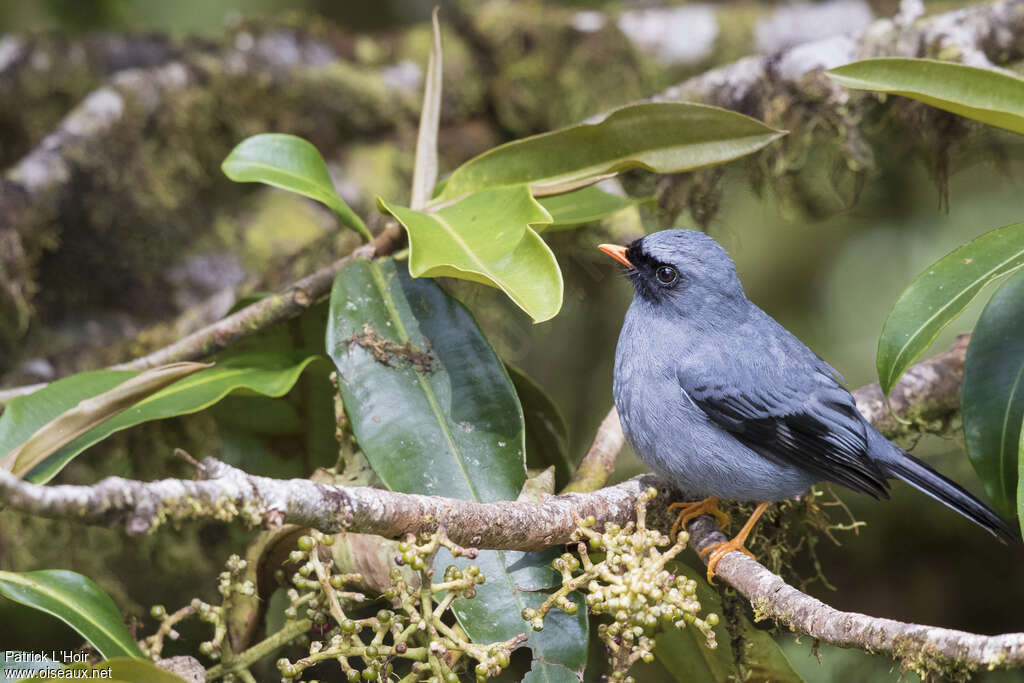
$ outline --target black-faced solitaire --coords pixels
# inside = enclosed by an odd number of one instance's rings
[[[704,513],[725,516],[716,508],[718,498],[761,503],[736,538],[709,548],[708,579],[712,579],[716,563],[733,549],[747,552],[743,544],[767,504],[801,494],[817,481],[830,481],[879,498],[888,498],[889,478],[901,479],[1006,541],[1017,541],[1017,535],[994,511],[953,482],[887,440],[863,418],[835,370],[765,312],[747,299],[728,254],[713,238],[693,230],[663,230],[634,241],[628,247],[604,244],[599,249],[623,264],[635,290],[621,330],[615,357],[613,395],[625,436],[640,458],[653,470],[687,492],[705,499],[684,506],[677,525]]]

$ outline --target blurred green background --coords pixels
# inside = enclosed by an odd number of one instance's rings
[[[985,141],[998,155],[954,149],[947,210],[927,164],[882,135],[874,146],[875,166],[853,206],[836,197],[824,217],[793,209],[793,202],[771,186],[753,186],[748,165],[732,164],[720,182],[721,204],[706,228],[732,255],[749,296],[844,374],[851,389],[873,381],[876,341],[887,312],[901,291],[926,265],[974,236],[1024,218],[1024,137],[992,132]],[[877,502],[851,492],[841,494],[857,519],[868,522],[858,534],[842,534],[840,548],[823,541],[818,547],[824,572],[836,591],[813,583],[808,591],[839,609],[981,633],[1024,632],[1024,582],[1019,580],[1024,548],[1003,546],[955,514],[905,486],[896,485],[890,502]],[[501,296],[485,288],[455,284],[452,290],[472,308],[504,357],[526,368],[555,398],[569,420],[573,453],[579,459],[611,403],[611,366],[618,329],[630,297],[630,286],[593,246],[611,237],[625,239],[639,233],[636,215],[550,237],[566,276],[566,308],[555,320],[535,327]],[[375,2],[182,0],[174,3],[55,0],[24,2],[0,2],[0,29],[3,33],[158,32],[215,39],[240,20],[280,18],[283,14],[313,13],[351,32],[390,31],[418,23],[429,14],[431,2]],[[54,543],[65,566],[85,571],[110,591],[124,577],[158,571],[207,552],[212,556],[196,564],[195,583],[184,588],[154,587],[152,596],[126,580],[122,598],[145,606],[159,600],[178,605],[203,581],[211,591],[217,566],[230,550],[244,548],[245,533],[208,524],[194,537],[165,530],[156,538],[126,540],[111,530],[46,531],[23,519],[14,525],[6,512],[0,531],[0,567],[24,569],[54,566]],[[807,680],[877,681],[898,679],[891,660],[822,647],[820,666],[814,658],[809,640],[779,634],[788,657]],[[955,442],[926,437],[913,451],[975,493],[982,493],[965,454]],[[0,649],[33,648],[42,640],[75,644],[73,633],[57,638],[55,624],[19,613],[20,626],[0,625]],[[931,352],[944,349],[958,332],[970,329],[981,308],[975,305],[937,341]],[[803,180],[809,193],[827,197],[834,192],[829,177],[810,173]],[[644,468],[631,454],[623,454],[615,478],[629,477]],[[203,426],[199,418],[169,426],[168,442]],[[294,204],[286,204],[273,220],[307,224]],[[395,142],[400,167],[408,168],[412,150],[407,136]],[[115,459],[92,458],[98,476],[120,472]],[[979,673],[978,680],[1023,680],[1024,673]],[[676,226],[694,227],[694,220],[684,212]],[[616,11],[621,3],[599,3],[601,10]],[[96,577],[96,556],[109,577]],[[98,553],[107,544],[117,545],[117,553]],[[544,4],[527,5],[543,17]],[[878,2],[876,13],[892,8]]]

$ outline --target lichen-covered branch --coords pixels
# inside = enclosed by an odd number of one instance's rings
[[[199,465],[199,479],[142,482],[110,477],[92,486],[37,486],[0,471],[0,502],[9,507],[41,516],[72,519],[102,525],[123,524],[129,534],[151,533],[159,524],[195,519],[243,520],[254,525],[293,524],[326,532],[353,531],[391,537],[443,528],[454,543],[481,548],[532,550],[568,543],[580,520],[592,517],[599,526],[610,523],[623,525],[634,517],[637,498],[652,485],[668,488],[652,474],[589,493],[568,493],[535,502],[506,501],[486,504],[438,497],[396,493],[374,488],[334,486],[303,479],[279,480],[251,475],[209,457]],[[724,557],[717,567],[717,576],[731,584],[752,603],[758,616],[772,619],[793,630],[836,645],[888,653],[921,674],[1024,665],[1024,633],[986,636],[841,612],[791,586],[751,558],[735,551]],[[912,367],[893,393],[893,404],[910,414],[925,416],[911,422],[917,425],[952,425],[957,406],[957,379],[962,371],[966,337],[962,337],[953,348]],[[864,415],[893,436],[909,428],[892,420],[875,385],[854,391]],[[692,541],[698,550],[726,538],[710,518],[700,517],[688,526]],[[606,441],[615,442],[618,423],[610,414],[601,427]],[[601,457],[608,458],[618,449],[608,448]]]
[[[733,552],[724,557],[716,567],[716,576],[730,584],[751,603],[757,619],[770,619],[791,630],[837,646],[888,654],[923,677],[934,673],[962,675],[973,670],[1024,666],[1024,632],[989,636],[904,622],[837,610],[787,584],[783,579],[743,553]],[[699,517],[687,526],[692,544],[699,551],[711,544],[728,540],[710,517]]]
[[[817,69],[829,69],[855,60],[881,56],[938,57],[980,67],[993,67],[1021,58],[1024,41],[1024,3],[1020,0],[1003,0],[995,3],[975,5],[913,22],[901,22],[894,19],[880,19],[862,31],[799,44],[777,52],[746,57],[730,64],[710,70],[665,90],[651,99],[657,101],[700,101],[746,112],[754,108],[761,110],[772,105],[764,96],[766,86],[784,81],[798,87],[805,74]]]
[[[339,36],[281,28],[237,31],[222,43],[186,51],[154,66],[118,70],[76,104],[38,144],[0,175],[0,321],[0,370],[5,369],[36,311],[81,310],[115,301],[123,310],[151,310],[166,299],[165,269],[181,260],[200,237],[210,233],[210,225],[245,192],[222,178],[218,166],[233,145],[251,133],[270,129],[302,135],[330,153],[349,140],[367,140],[413,121],[417,98],[416,78],[395,78],[387,65],[357,66],[346,60]],[[89,282],[67,293],[66,282]]]
[[[569,542],[578,520],[590,516],[602,521],[623,524],[633,516],[636,496],[651,483],[640,477],[590,494],[564,494],[539,503],[511,501],[487,504],[457,499],[398,493],[376,488],[335,486],[304,479],[283,480],[251,475],[209,457],[199,465],[199,479],[143,482],[111,477],[91,486],[41,486],[21,481],[6,471],[0,471],[0,502],[12,508],[42,517],[75,519],[92,524],[110,525],[123,524],[128,534],[147,533],[166,522],[200,519],[240,520],[249,524],[274,527],[286,524],[315,528],[325,533],[356,532],[395,538],[407,533],[429,533],[442,526],[453,543],[480,548],[535,550]]]

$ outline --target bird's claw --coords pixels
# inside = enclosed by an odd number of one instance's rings
[[[726,527],[730,521],[729,515],[718,508],[717,498],[709,497],[700,501],[692,502],[677,502],[669,505],[668,510],[671,511],[676,509],[680,511],[670,530],[670,538],[675,539],[679,530],[683,528],[693,519],[702,515],[710,515],[715,517],[721,527]]]
[[[713,543],[701,550],[699,554],[702,557],[709,553],[707,568],[707,579],[710,584],[715,584],[713,580],[716,573],[715,569],[720,560],[733,551],[739,551],[744,553],[753,559],[757,559],[744,545],[745,539],[735,538],[729,541]]]

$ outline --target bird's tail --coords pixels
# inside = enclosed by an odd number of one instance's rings
[[[1005,543],[1021,543],[1021,538],[1019,533],[994,511],[960,486],[942,475],[923,462],[912,456],[896,446],[872,429],[868,429],[871,448],[871,454],[882,467],[887,475],[903,481],[942,503],[991,533]]]

